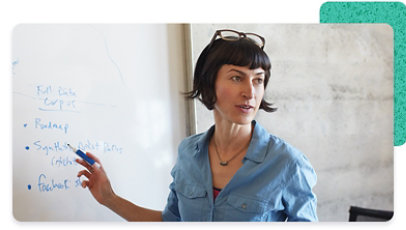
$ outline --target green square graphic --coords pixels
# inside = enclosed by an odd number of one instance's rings
[[[406,139],[406,69],[406,6],[400,2],[325,2],[320,9],[320,23],[381,23],[388,24],[393,28],[394,36],[394,145],[399,146],[404,144]]]

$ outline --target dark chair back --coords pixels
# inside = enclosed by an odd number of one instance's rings
[[[350,210],[349,211],[350,215],[349,220],[350,222],[355,221],[367,222],[372,221],[386,221],[390,220],[393,216],[393,211],[389,211],[373,209],[363,208],[354,206],[350,206]]]

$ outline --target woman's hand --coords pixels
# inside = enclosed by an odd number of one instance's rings
[[[90,165],[82,159],[76,159],[76,162],[85,167],[86,169],[79,172],[77,176],[80,177],[83,175],[88,179],[83,181],[82,182],[82,187],[84,188],[88,187],[91,193],[96,200],[101,204],[107,206],[110,201],[112,201],[115,195],[113,191],[109,180],[105,172],[99,159],[92,154],[86,151],[86,155],[94,160],[98,163],[100,167],[96,166],[96,164]]]
[[[99,159],[92,154],[86,151],[86,155],[97,162],[100,167],[96,166],[96,164],[90,165],[82,159],[76,159],[76,162],[83,166],[88,170],[83,170],[78,173],[78,177],[83,175],[88,179],[83,181],[82,182],[82,187],[84,188],[88,187],[94,198],[101,204],[109,208],[116,213],[121,216],[125,219],[129,221],[162,221],[162,212],[144,208],[138,206],[116,195],[113,191],[109,180],[105,172]]]

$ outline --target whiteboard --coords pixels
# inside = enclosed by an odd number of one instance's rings
[[[13,216],[20,221],[122,221],[120,217],[95,201],[88,190],[80,187],[80,180],[76,176],[81,167],[74,162],[76,155],[67,148],[68,143],[82,150],[94,153],[101,161],[117,194],[139,205],[154,209],[164,209],[171,180],[170,172],[176,158],[177,145],[185,135],[184,99],[178,95],[183,90],[184,68],[181,54],[182,46],[182,25],[78,25],[48,25],[23,24],[17,26],[13,32],[12,63],[13,103]]]

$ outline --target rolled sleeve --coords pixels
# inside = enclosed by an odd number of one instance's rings
[[[315,185],[317,181],[317,176],[313,168],[307,159],[304,155],[302,155],[288,167],[290,171],[289,175],[291,175],[286,182],[286,186],[283,193],[283,202],[285,206],[285,211],[288,217],[287,220],[290,221],[318,221],[317,212],[317,200],[316,196],[313,192],[312,189]]]
[[[162,220],[165,221],[180,221],[180,216],[178,208],[178,202],[177,195],[175,189],[175,180],[169,185],[170,191],[167,201],[167,203],[162,213]],[[176,168],[176,165],[172,170],[171,175],[172,173],[172,177],[174,177]]]
[[[177,204],[178,203],[177,200],[176,194],[172,189],[168,197],[168,201],[166,206],[162,213],[162,217],[163,221],[180,221],[180,217]],[[172,184],[173,184],[172,182],[171,186],[172,188]]]

